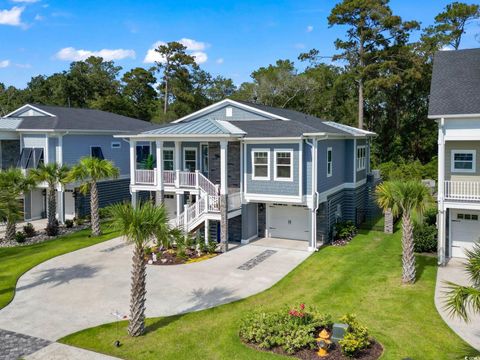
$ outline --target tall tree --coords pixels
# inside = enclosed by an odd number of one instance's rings
[[[335,47],[343,52],[341,54],[334,56],[334,61],[339,59],[347,61],[350,71],[355,74],[358,85],[358,128],[364,128],[364,87],[367,76],[370,70],[370,66],[376,64],[377,52],[383,49],[388,43],[390,36],[397,31],[402,31],[401,28],[409,28],[418,26],[418,23],[403,23],[400,17],[394,15],[388,5],[389,0],[344,0],[333,8],[328,18],[329,26],[344,25],[348,26],[346,41],[338,38],[335,42]]]
[[[47,164],[41,163],[37,169],[31,169],[30,172],[31,177],[38,183],[45,182],[48,187],[48,205],[47,218],[48,216],[47,228],[49,235],[56,235],[58,232],[58,224],[56,220],[57,200],[56,194],[57,186],[64,186],[68,181],[69,171],[69,167],[65,165],[61,165],[57,163],[49,163]]]
[[[90,191],[90,207],[91,219],[92,235],[97,236],[101,235],[99,212],[99,203],[97,182],[101,180],[115,178],[119,177],[119,169],[110,161],[93,157],[84,157],[76,164],[72,168],[69,175],[68,181],[71,182],[79,181],[81,183],[80,190],[83,194],[88,194]]]
[[[134,117],[144,120],[151,120],[157,97],[157,93],[154,87],[156,80],[153,71],[138,67],[125,73],[122,78],[123,86],[123,94],[132,104],[134,111]]]
[[[402,254],[403,272],[402,279],[403,283],[414,283],[416,279],[416,270],[414,248],[412,215],[414,211],[421,216],[425,210],[430,204],[432,199],[426,186],[417,181],[387,181],[377,186],[376,193],[378,205],[385,211],[391,211],[394,216],[402,215],[402,246],[403,250]]]
[[[189,73],[189,68],[196,65],[194,56],[190,55],[186,53],[187,47],[180,43],[175,41],[160,45],[154,50],[161,55],[161,61],[156,61],[157,69],[163,73],[162,80],[164,99],[163,113],[166,115],[169,98],[169,82],[175,80],[179,80],[187,78]]]
[[[462,37],[465,33],[467,25],[471,22],[480,18],[480,6],[477,4],[468,4],[460,2],[453,2],[445,7],[443,12],[442,12],[435,17],[435,24],[426,29],[425,35],[436,38],[436,42],[445,45],[451,46],[453,49],[458,50],[461,43]]]

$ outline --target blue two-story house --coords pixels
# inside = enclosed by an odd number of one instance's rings
[[[46,163],[55,162],[72,166],[84,156],[94,156],[112,161],[120,170],[120,178],[103,181],[99,184],[99,199],[101,207],[116,202],[130,199],[129,186],[130,182],[129,143],[113,136],[134,131],[151,129],[152,125],[148,122],[98,110],[27,104],[0,119],[0,168],[4,169],[17,166],[26,170],[37,167],[41,162]],[[82,195],[78,190],[78,184],[73,183],[57,189],[57,217],[59,221],[89,214],[90,210],[89,196]],[[37,188],[24,195],[24,220],[33,220],[46,217],[46,184],[40,184]]]
[[[174,224],[190,231],[203,228],[211,237],[215,236],[225,244],[233,240],[246,243],[258,237],[290,239],[305,241],[305,246],[312,251],[330,240],[335,223],[342,220],[351,220],[358,224],[366,217],[373,201],[372,191],[374,180],[370,170],[370,143],[374,133],[321,119],[295,111],[226,99],[157,129],[119,136],[130,140],[131,191],[134,203],[141,191],[156,192],[158,203],[165,203]],[[138,168],[138,151],[146,151],[137,144],[146,144],[157,161],[154,169]]]

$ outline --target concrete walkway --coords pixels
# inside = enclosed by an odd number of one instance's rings
[[[451,259],[446,267],[438,267],[435,295],[435,304],[439,313],[443,319],[452,329],[456,333],[463,339],[478,351],[480,351],[480,315],[470,315],[470,320],[467,324],[459,318],[451,318],[444,308],[445,298],[444,290],[446,290],[445,285],[445,281],[449,281],[461,285],[469,285],[469,280],[465,270],[463,259]]]
[[[39,265],[25,274],[19,279],[14,300],[5,308],[0,311],[0,329],[6,330],[46,340],[53,341],[76,331],[118,320],[113,314],[128,315],[132,248],[120,238],[109,241],[54,258]],[[311,254],[306,251],[285,248],[286,241],[281,242],[282,247],[275,247],[275,242],[269,241],[263,245],[261,241],[237,247],[227,253],[206,261],[186,265],[158,266],[150,265],[147,269],[147,300],[146,304],[148,317],[164,316],[205,309],[244,298],[262,291],[270,287],[281,279]]]
[[[36,231],[44,230],[47,224],[47,219],[37,219],[39,220],[25,221],[17,223],[17,231],[21,231],[23,230],[23,226],[27,224],[27,223],[31,223],[34,227]],[[0,223],[0,239],[4,238],[5,236],[6,226],[4,222]]]

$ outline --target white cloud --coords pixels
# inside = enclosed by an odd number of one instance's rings
[[[10,60],[4,60],[0,61],[0,68],[5,68],[10,66]]]
[[[204,50],[209,47],[209,44],[191,39],[183,38],[177,41],[182,44],[187,48],[186,52],[195,58],[195,63],[200,64],[205,63],[208,59],[208,55]],[[158,62],[162,63],[166,60],[159,53],[154,50],[161,45],[166,45],[166,42],[162,41],[157,41],[148,49],[145,57],[143,63],[153,63]]]
[[[12,0],[13,2],[18,3],[35,3],[41,1],[39,0]]]
[[[308,25],[306,29],[306,32],[312,32],[314,29],[315,28],[311,25]]]
[[[0,25],[22,26],[21,17],[22,14],[25,9],[25,7],[20,7],[14,6],[10,10],[4,9],[6,10],[0,10]]]
[[[37,14],[34,19],[37,21],[41,21],[45,19],[45,17],[39,14]]]
[[[218,58],[216,61],[217,64],[223,64],[224,63],[224,59],[222,58]]]
[[[445,45],[439,50],[444,51],[451,51],[455,49],[451,46],[449,45]]]
[[[21,64],[17,63],[19,64],[13,64],[16,66],[14,67],[21,68],[27,69],[32,67],[32,65],[27,63],[23,64]]]
[[[81,49],[76,49],[72,47],[68,47],[62,49],[55,54],[55,57],[60,60],[71,61],[80,61],[85,59],[91,56],[95,56],[102,57],[105,61],[125,59],[126,58],[135,58],[135,51],[127,49],[102,49],[98,51],[85,50]]]

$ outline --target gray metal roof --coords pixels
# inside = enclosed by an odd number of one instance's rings
[[[429,116],[433,117],[443,115],[468,114],[480,114],[480,48],[475,49],[470,49],[454,51],[441,51],[436,53],[434,59],[429,104]]]
[[[209,119],[200,119],[189,122],[170,124],[162,126],[158,128],[143,132],[142,134],[161,135],[185,135],[189,134],[208,135],[245,135],[244,131],[228,122],[224,121]]]
[[[148,122],[104,111],[92,109],[72,108],[55,106],[39,105],[35,104],[34,106],[56,116],[28,116],[22,117],[23,121],[18,126],[17,130],[61,130],[94,131],[123,132],[142,131],[147,129],[151,129],[157,127]]]

